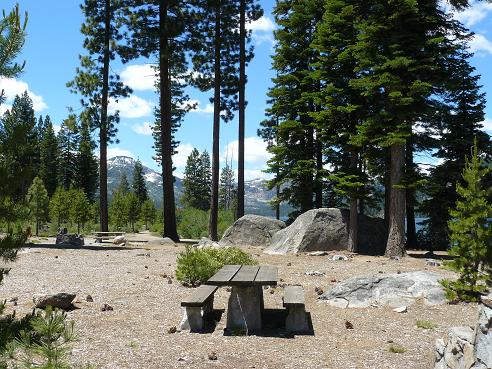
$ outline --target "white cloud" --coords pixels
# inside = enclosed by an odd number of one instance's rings
[[[257,179],[270,179],[273,177],[271,173],[266,173],[261,169],[245,169],[245,173],[244,173],[246,182],[247,181]]]
[[[119,156],[124,156],[128,157],[135,158],[135,155],[131,152],[129,150],[123,149],[116,147],[111,147],[113,148],[108,148],[107,153],[107,155],[108,159]]]
[[[61,125],[53,124],[53,129],[56,134],[58,134],[61,129]]]
[[[155,84],[157,80],[156,73],[152,65],[150,64],[138,64],[132,65],[126,67],[120,74],[122,82],[134,90],[144,91],[147,90],[155,91]]]
[[[475,34],[472,40],[470,41],[469,46],[470,51],[474,52],[475,53],[481,54],[485,53],[492,54],[492,42],[487,39],[484,35],[480,34]]]
[[[245,140],[245,163],[251,164],[258,163],[266,163],[270,159],[271,155],[267,150],[267,144],[261,139],[257,137],[246,137]],[[226,145],[223,153],[221,156],[221,161],[225,162],[226,156],[229,161],[232,157],[237,162],[238,150],[238,141],[236,140]]]
[[[4,95],[5,93],[7,103],[12,103],[16,95],[22,95],[26,90],[33,102],[33,109],[37,112],[43,111],[48,107],[44,100],[42,96],[37,95],[30,90],[28,84],[22,81],[10,78],[0,77],[0,90],[4,90]],[[0,109],[4,109],[3,104]]]
[[[455,13],[454,18],[463,23],[468,28],[482,21],[487,17],[489,12],[492,12],[492,4],[484,1],[478,2],[475,1],[471,2],[471,6],[463,11]]]
[[[484,130],[492,132],[492,119],[488,118],[487,118],[481,123],[483,126]]]
[[[117,102],[114,98],[110,98],[109,105],[109,111],[112,115],[118,109],[121,118],[139,118],[149,116],[151,115],[153,106],[152,102],[143,99],[135,95],[132,95],[126,98],[120,98]]]
[[[4,116],[3,115],[6,111],[11,109],[12,106],[7,104],[3,104],[1,105],[0,106],[0,116]]]
[[[262,16],[257,20],[247,24],[246,28],[253,31],[254,32],[260,31],[261,32],[271,32],[275,29],[275,25],[273,21],[269,18],[265,16]]]
[[[200,105],[201,105],[200,101],[199,101],[195,99],[190,99],[192,100],[189,100],[187,105],[191,106],[195,106],[189,111],[193,113],[206,114],[212,114],[214,111],[214,106],[208,102],[205,107],[201,107]]]
[[[180,144],[177,148],[177,154],[174,155],[172,159],[173,161],[173,165],[177,167],[178,168],[183,168],[186,166],[186,162],[189,155],[190,155],[194,148],[194,146],[190,144]]]
[[[145,122],[141,124],[136,124],[132,126],[132,130],[139,134],[149,136],[151,136],[153,131],[152,132],[152,127],[150,123],[149,122]]]

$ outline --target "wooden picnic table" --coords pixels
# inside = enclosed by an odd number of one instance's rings
[[[226,329],[230,332],[241,330],[248,334],[259,332],[262,328],[262,313],[264,308],[263,291],[263,286],[272,285],[276,285],[278,280],[278,267],[267,265],[254,266],[248,265],[225,265],[212,277],[207,282],[208,285],[219,286],[231,286],[232,290],[229,298]]]

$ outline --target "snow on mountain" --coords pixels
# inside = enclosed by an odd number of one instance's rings
[[[245,181],[245,213],[269,216],[274,216],[275,213],[269,202],[275,196],[275,191],[266,189],[266,181],[262,179],[253,179],[255,180]],[[120,181],[121,176],[125,174],[130,184],[132,183],[133,173],[135,162],[134,158],[123,156],[116,156],[108,160],[108,191],[110,196],[117,187]],[[162,207],[162,179],[161,174],[143,165],[143,172],[150,198],[154,201],[157,207]],[[174,186],[176,202],[180,206],[180,199],[183,194],[183,182],[181,178],[176,177]],[[287,215],[292,209],[286,206],[282,206],[282,214]]]

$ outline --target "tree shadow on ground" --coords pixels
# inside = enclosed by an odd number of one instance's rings
[[[412,250],[408,250],[407,252],[407,256],[418,259],[424,259],[445,260],[452,260],[455,258],[454,257],[446,253],[441,253],[439,254],[427,252],[426,253],[418,252]]]
[[[63,244],[58,244],[38,243],[33,244],[27,244],[24,248],[41,249],[48,249],[71,250],[80,250],[103,251],[111,251],[132,250],[139,250],[144,249],[144,247],[124,246],[98,246],[94,245],[74,246]]]
[[[264,309],[262,316],[262,331],[254,333],[253,335],[264,337],[269,337],[291,339],[298,335],[306,335],[313,336],[315,335],[310,312],[306,312],[309,330],[301,334],[289,332],[285,329],[285,325],[287,314],[286,309]],[[240,336],[244,335],[244,332],[230,332],[224,328],[224,336]]]

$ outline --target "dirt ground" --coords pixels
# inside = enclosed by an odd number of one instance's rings
[[[264,336],[224,336],[226,311],[212,332],[201,334],[183,332],[171,334],[168,328],[179,325],[182,315],[180,301],[191,290],[180,285],[174,278],[177,255],[185,246],[160,245],[159,240],[149,235],[133,235],[148,242],[120,248],[110,244],[87,246],[81,249],[60,249],[54,246],[54,239],[41,239],[30,248],[23,250],[0,289],[0,300],[18,297],[18,307],[8,303],[8,311],[16,309],[18,314],[29,312],[33,308],[32,295],[43,293],[72,292],[77,294],[76,308],[68,313],[69,319],[74,320],[78,338],[73,347],[71,359],[77,365],[91,364],[97,368],[146,368],[294,368],[298,369],[319,368],[406,368],[432,368],[434,361],[434,341],[443,336],[449,327],[474,324],[477,316],[477,306],[473,304],[426,306],[419,302],[408,307],[408,313],[398,314],[388,307],[375,307],[359,309],[341,309],[333,307],[317,299],[316,286],[326,290],[339,281],[355,275],[389,273],[429,269],[448,277],[451,273],[439,267],[426,267],[424,258],[406,257],[401,260],[389,260],[383,257],[355,256],[348,261],[332,261],[329,256],[277,256],[265,255],[258,249],[246,249],[263,264],[278,265],[281,283],[303,285],[306,296],[306,308],[312,319],[314,335],[290,337],[274,330]],[[266,309],[282,309],[282,287],[264,291]],[[219,315],[227,306],[228,290],[222,287],[216,294],[214,306]],[[437,328],[429,330],[416,328],[417,319],[429,320],[437,324]],[[390,345],[399,345],[407,350],[403,353],[389,352]],[[306,276],[305,271],[322,271],[325,276]],[[113,311],[101,311],[101,305],[106,303],[114,307]],[[353,324],[354,329],[346,329],[345,320]],[[216,352],[217,360],[210,360],[208,355]],[[95,302],[86,302],[85,297],[90,294]],[[173,277],[171,285],[165,275]]]

